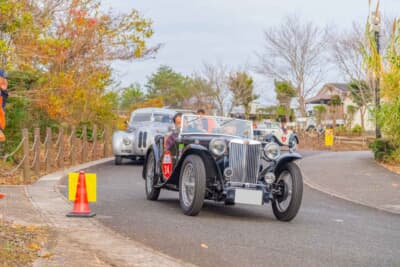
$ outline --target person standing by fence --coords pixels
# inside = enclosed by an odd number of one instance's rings
[[[8,90],[7,92],[8,83],[6,77],[6,75],[4,71],[0,69],[0,143],[4,142],[5,140],[4,130],[6,126],[5,106],[8,96]]]

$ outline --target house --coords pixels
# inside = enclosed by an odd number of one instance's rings
[[[347,121],[349,121],[348,114],[346,114],[347,108],[349,105],[356,106],[351,97],[351,93],[346,83],[325,83],[315,96],[308,99],[306,99],[307,110],[311,110],[311,115],[313,115],[313,107],[316,105],[324,105],[328,106],[329,102],[333,96],[338,95],[342,101],[341,105],[337,107],[336,114],[336,124],[343,124]],[[375,128],[375,124],[371,112],[367,111],[364,117],[364,126],[366,131],[373,131]],[[358,109],[351,120],[351,128],[358,124],[361,125],[361,114]],[[328,111],[322,119],[323,123],[327,124],[332,123],[333,116],[328,107],[327,106],[327,111]]]

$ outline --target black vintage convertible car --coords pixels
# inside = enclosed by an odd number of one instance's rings
[[[290,221],[296,216],[301,205],[303,189],[302,173],[294,161],[301,158],[299,154],[291,152],[281,155],[279,145],[272,142],[267,143],[253,140],[253,131],[251,121],[222,117],[183,114],[180,129],[175,129],[175,138],[168,150],[164,149],[166,136],[157,136],[153,145],[147,152],[143,169],[143,175],[147,199],[152,200],[157,200],[161,189],[175,190],[179,192],[180,204],[184,214],[193,216],[199,214],[205,199],[223,202],[227,205],[240,204],[262,205],[271,202],[274,215],[280,221]]]

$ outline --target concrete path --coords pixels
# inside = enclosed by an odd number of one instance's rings
[[[384,168],[376,163],[373,158],[373,154],[369,151],[354,151],[350,152],[323,152],[306,157],[298,162],[301,168],[304,176],[304,182],[313,188],[328,194],[347,200],[364,205],[393,213],[400,214],[400,176]]]

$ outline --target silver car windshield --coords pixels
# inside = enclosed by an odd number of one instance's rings
[[[251,121],[232,118],[225,117],[209,116],[183,114],[182,118],[181,127],[181,134],[193,134],[216,135],[223,135],[253,139],[253,134],[252,123]]]
[[[133,115],[130,122],[131,122],[131,124],[139,122],[142,122],[151,121],[152,114],[150,113],[137,113]]]

